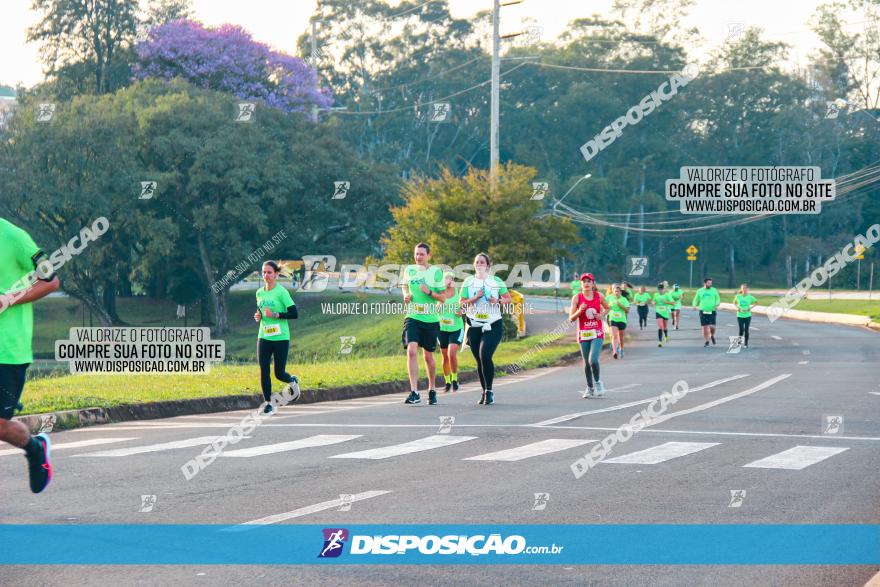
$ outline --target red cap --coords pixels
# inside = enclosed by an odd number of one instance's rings
[[[595,282],[595,279],[592,273],[584,273],[580,276],[580,280],[588,279],[594,282]]]

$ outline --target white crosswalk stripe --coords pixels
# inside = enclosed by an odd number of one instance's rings
[[[85,447],[106,444],[135,440],[137,440],[137,437],[118,437],[114,438],[100,438],[64,443],[53,443],[51,447],[52,452],[61,450]],[[7,450],[0,450],[0,456],[19,454],[24,454],[24,450],[16,448]]]
[[[308,448],[326,446],[340,443],[362,437],[359,435],[317,435],[310,437],[292,441],[246,448],[235,450],[227,451],[221,454],[222,457],[251,457]]]
[[[518,461],[529,458],[557,452],[586,444],[592,442],[597,442],[597,440],[583,439],[547,439],[518,447],[484,454],[464,459],[462,460],[489,461],[502,461],[509,462]]]
[[[607,459],[601,462],[607,463],[624,464],[658,464],[669,460],[698,452],[720,444],[715,443],[675,442],[668,442],[666,443],[618,457]]]
[[[795,447],[747,464],[743,467],[757,468],[800,470],[848,450],[848,447],[835,447],[803,446],[799,445]]]
[[[472,440],[478,438],[471,436],[454,436],[443,434],[441,435],[435,435],[400,444],[331,456],[330,458],[359,459],[368,459],[375,460],[440,448]]]
[[[139,454],[163,451],[211,444],[220,437],[216,436],[206,436],[156,444],[139,446],[103,451],[74,455],[74,457],[121,457]],[[245,438],[251,438],[247,436]]]

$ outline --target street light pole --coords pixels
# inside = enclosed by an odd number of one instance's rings
[[[499,156],[499,128],[500,106],[499,102],[500,96],[500,0],[493,0],[493,39],[491,73],[490,152],[490,178],[493,192],[497,182]]]

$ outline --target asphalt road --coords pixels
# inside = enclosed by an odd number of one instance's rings
[[[657,349],[656,330],[633,331],[624,361],[603,356],[602,377],[608,391],[606,399],[583,400],[584,377],[579,364],[527,372],[496,382],[496,406],[477,406],[478,390],[468,385],[456,394],[442,394],[438,406],[404,406],[402,394],[286,408],[188,482],[179,468],[244,416],[244,411],[127,423],[53,433],[56,478],[44,495],[34,496],[27,490],[24,459],[13,451],[0,452],[0,523],[93,524],[97,523],[238,524],[259,520],[284,524],[611,524],[615,523],[758,524],[880,523],[880,383],[877,378],[880,343],[877,333],[861,328],[755,319],[750,350],[728,353],[728,335],[735,335],[732,314],[720,314],[718,346],[703,349],[694,312],[684,311],[684,330],[671,332],[669,344]],[[750,585],[863,586],[879,569],[871,567],[775,566],[376,566],[300,567],[260,565],[256,566],[52,567],[4,567],[3,585],[179,584],[359,584]],[[569,465],[679,379],[693,390],[666,412],[669,419],[637,434],[581,479],[575,479]],[[360,495],[348,511],[338,511],[340,494]],[[535,509],[535,493],[550,494],[544,509]],[[143,511],[143,495],[156,496],[152,511]],[[440,417],[454,417],[450,430],[440,430]],[[730,492],[745,490],[744,498],[733,500]]]

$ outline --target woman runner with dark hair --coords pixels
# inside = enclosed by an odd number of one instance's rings
[[[262,412],[269,414],[275,411],[272,401],[272,385],[270,371],[270,366],[274,358],[274,374],[278,380],[287,383],[294,401],[300,397],[300,391],[297,378],[287,373],[285,369],[290,343],[288,320],[298,318],[298,312],[289,292],[277,282],[280,267],[273,261],[266,261],[262,266],[262,275],[265,285],[256,291],[257,311],[254,315],[254,320],[259,323],[258,345],[257,352],[261,378],[261,388],[266,404]]]

